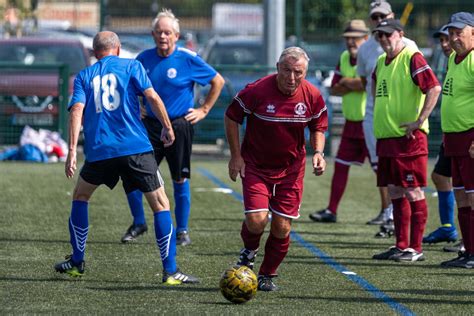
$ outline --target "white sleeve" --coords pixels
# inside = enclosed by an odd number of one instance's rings
[[[357,73],[359,77],[368,77],[365,71],[366,67],[366,61],[364,57],[365,57],[364,50],[360,50],[359,48],[359,53],[357,59]]]
[[[403,43],[409,47],[413,48],[417,50],[419,49],[416,43],[412,40],[408,38],[404,37],[402,39]]]

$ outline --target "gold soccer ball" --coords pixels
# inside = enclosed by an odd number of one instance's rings
[[[244,303],[252,299],[256,295],[257,289],[258,284],[257,277],[253,271],[246,266],[234,266],[225,270],[223,273],[219,284],[222,295],[229,301],[233,303],[239,304]]]

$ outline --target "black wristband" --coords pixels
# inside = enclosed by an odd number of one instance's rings
[[[313,153],[313,155],[318,154],[320,154],[324,159],[324,152],[317,150],[316,149]]]

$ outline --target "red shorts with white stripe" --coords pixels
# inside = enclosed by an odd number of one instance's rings
[[[417,155],[419,156],[399,157],[379,157],[377,176],[377,186],[382,187],[389,185],[393,185],[406,188],[409,187],[427,187],[427,171],[428,155]]]
[[[464,189],[465,193],[474,193],[474,159],[467,156],[452,156],[451,159],[452,183],[454,190],[460,190]]]
[[[355,164],[357,165],[361,165],[365,162],[366,157],[369,158],[368,151],[366,146],[365,139],[358,139],[352,138],[342,137],[336,157],[336,161],[342,164],[349,165]]]
[[[302,164],[302,168],[298,172],[287,175],[285,177],[278,179],[269,178],[265,177],[255,169],[247,165],[245,171],[245,176],[242,180],[244,204],[244,212],[247,213],[255,212],[270,211],[275,214],[285,217],[295,219],[300,217],[299,211],[302,198],[303,190],[304,164]]]

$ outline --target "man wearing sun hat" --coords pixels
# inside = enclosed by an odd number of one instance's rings
[[[458,219],[465,249],[465,253],[460,253],[457,258],[442,263],[441,265],[447,267],[474,268],[474,156],[472,152],[474,145],[474,104],[473,100],[474,82],[474,18],[472,13],[464,12],[459,12],[452,15],[447,26],[449,34],[449,41],[455,53],[450,55],[446,77],[443,84],[443,93],[441,107],[441,125],[444,135],[445,154],[451,158],[451,168],[453,185],[458,211]]]
[[[340,146],[335,161],[335,169],[332,180],[330,197],[328,206],[324,209],[310,214],[309,218],[316,222],[336,222],[337,216],[337,208],[345,189],[348,179],[349,169],[351,165],[362,165],[368,154],[364,138],[362,123],[365,112],[366,94],[360,78],[357,74],[356,68],[357,58],[357,53],[360,46],[367,40],[369,31],[364,21],[355,19],[350,21],[347,25],[342,35],[345,40],[347,48],[341,55],[331,84],[331,94],[334,95],[342,96],[342,109],[345,120],[346,120],[343,131]]]
[[[373,99],[371,93],[371,76],[378,58],[383,52],[376,38],[372,36],[359,48],[357,62],[357,72],[361,79],[366,91],[366,109],[363,123],[364,135],[372,167],[376,172],[378,159],[375,148],[376,146],[376,140],[374,136],[373,125]],[[393,230],[393,223],[392,208],[387,188],[379,188],[381,200],[381,209],[379,214],[374,218],[366,223],[376,225],[382,225],[380,230],[385,230],[384,226],[391,231]],[[370,4],[369,19],[371,28],[375,28],[380,21],[385,18],[394,18],[394,14],[389,3],[385,1],[375,1]],[[417,48],[416,44],[407,38],[403,38],[404,44]]]
[[[377,154],[379,158],[377,178],[377,186],[387,186],[393,206],[396,244],[387,251],[374,255],[372,259],[412,262],[425,260],[422,250],[422,239],[427,217],[427,205],[422,187],[427,186],[427,172],[428,150],[427,140],[428,126],[428,117],[436,104],[441,88],[435,75],[419,50],[406,46],[402,40],[404,33],[403,27],[398,19],[383,19],[373,31],[385,53],[379,57],[372,77],[373,81],[372,91],[374,98],[374,131],[377,142]]]

